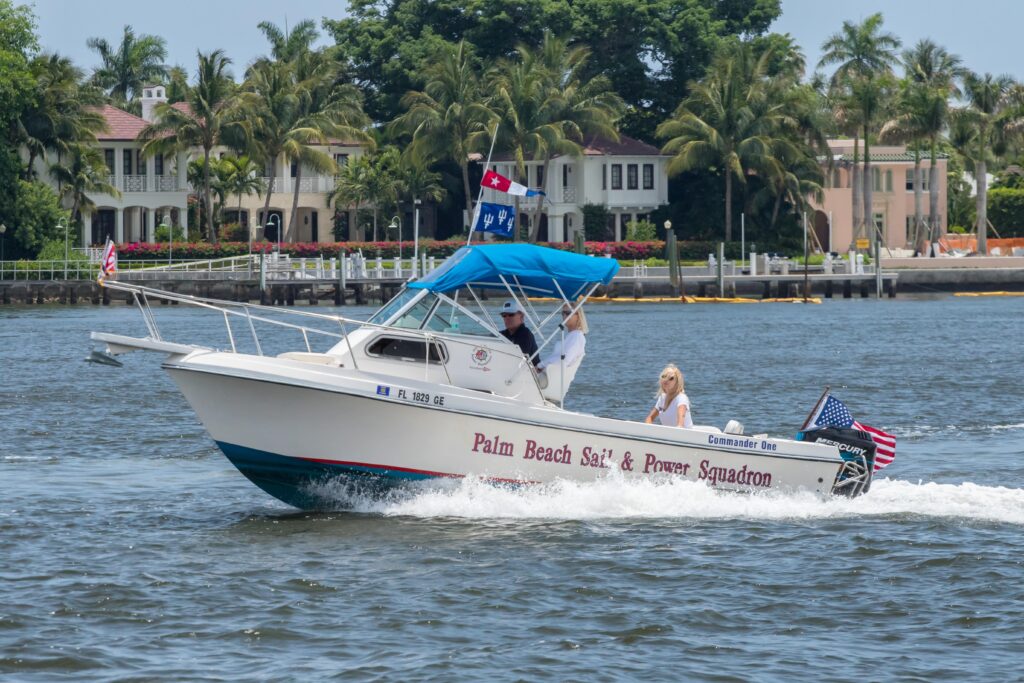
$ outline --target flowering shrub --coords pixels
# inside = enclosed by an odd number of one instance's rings
[[[395,241],[327,242],[323,243],[281,243],[280,252],[296,258],[336,257],[361,252],[366,258],[396,258],[399,254],[399,243]],[[665,257],[665,242],[659,240],[642,242],[629,241],[617,242],[593,241],[585,242],[585,253],[598,256],[607,256],[619,260],[642,260]],[[241,241],[212,244],[204,242],[174,242],[172,255],[177,259],[213,259],[244,255],[249,252],[249,243]],[[124,260],[158,260],[168,258],[168,245],[164,243],[131,243],[118,245],[118,258]],[[419,242],[419,252],[441,259],[448,257],[465,244],[464,240],[438,240],[424,239]],[[679,241],[681,259],[705,259],[708,254],[717,252],[717,244],[710,242],[687,242]],[[252,243],[252,253],[271,253],[277,248],[277,243],[261,241]],[[570,242],[551,242],[542,245],[565,251],[573,251],[574,245]],[[410,240],[401,242],[401,252],[404,257],[411,257],[415,244]]]

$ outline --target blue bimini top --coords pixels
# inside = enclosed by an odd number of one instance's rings
[[[409,283],[408,287],[442,293],[453,291],[465,286],[506,289],[502,277],[514,291],[519,286],[528,294],[560,297],[562,293],[570,300],[578,297],[594,284],[608,284],[619,269],[617,261],[610,258],[587,256],[529,244],[482,244],[462,247],[437,268],[421,279]]]

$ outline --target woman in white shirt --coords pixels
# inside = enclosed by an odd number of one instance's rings
[[[657,417],[662,425],[692,428],[693,424],[689,399],[685,393],[683,373],[673,364],[668,364],[660,374],[658,399],[655,406],[644,421],[650,425]]]
[[[539,382],[546,399],[562,401],[562,392],[567,391],[585,354],[586,334],[589,330],[583,311],[579,309],[574,313],[567,304],[561,311],[565,331],[564,335],[557,335],[550,348],[540,359],[537,366]]]
[[[561,313],[566,331],[563,339],[561,335],[556,338],[550,351],[541,358],[537,366],[538,370],[543,370],[551,366],[557,366],[563,362],[561,355],[565,354],[564,363],[567,368],[573,365],[585,354],[587,326],[582,310],[577,310],[574,314],[568,306],[564,306]]]

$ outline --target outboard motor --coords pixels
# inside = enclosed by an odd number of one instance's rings
[[[865,493],[869,490],[874,469],[875,454],[877,446],[868,433],[858,429],[833,427],[822,427],[798,432],[795,440],[820,443],[836,446],[844,462],[843,466],[838,473],[832,489],[832,493],[852,497]]]

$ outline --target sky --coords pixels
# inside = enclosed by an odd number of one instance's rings
[[[195,70],[195,52],[223,48],[234,62],[236,78],[253,59],[268,52],[267,42],[255,24],[266,19],[280,26],[304,19],[341,18],[347,6],[346,0],[294,0],[288,4],[277,0],[160,0],[151,3],[138,0],[33,0],[43,47],[71,57],[78,65],[90,70],[100,63],[96,55],[85,46],[87,37],[103,37],[116,46],[125,23],[133,26],[137,33],[158,34],[166,39],[169,53],[168,63],[185,65],[190,74]],[[771,27],[778,32],[791,34],[803,49],[810,67],[818,62],[821,42],[840,29],[843,20],[859,21],[880,10],[885,15],[885,29],[897,35],[907,46],[928,36],[962,58],[966,67],[978,72],[1006,73],[1018,79],[1024,79],[1024,61],[1013,56],[1019,54],[1020,28],[1024,23],[1024,4],[1016,0],[842,0],[782,0],[783,16]]]

